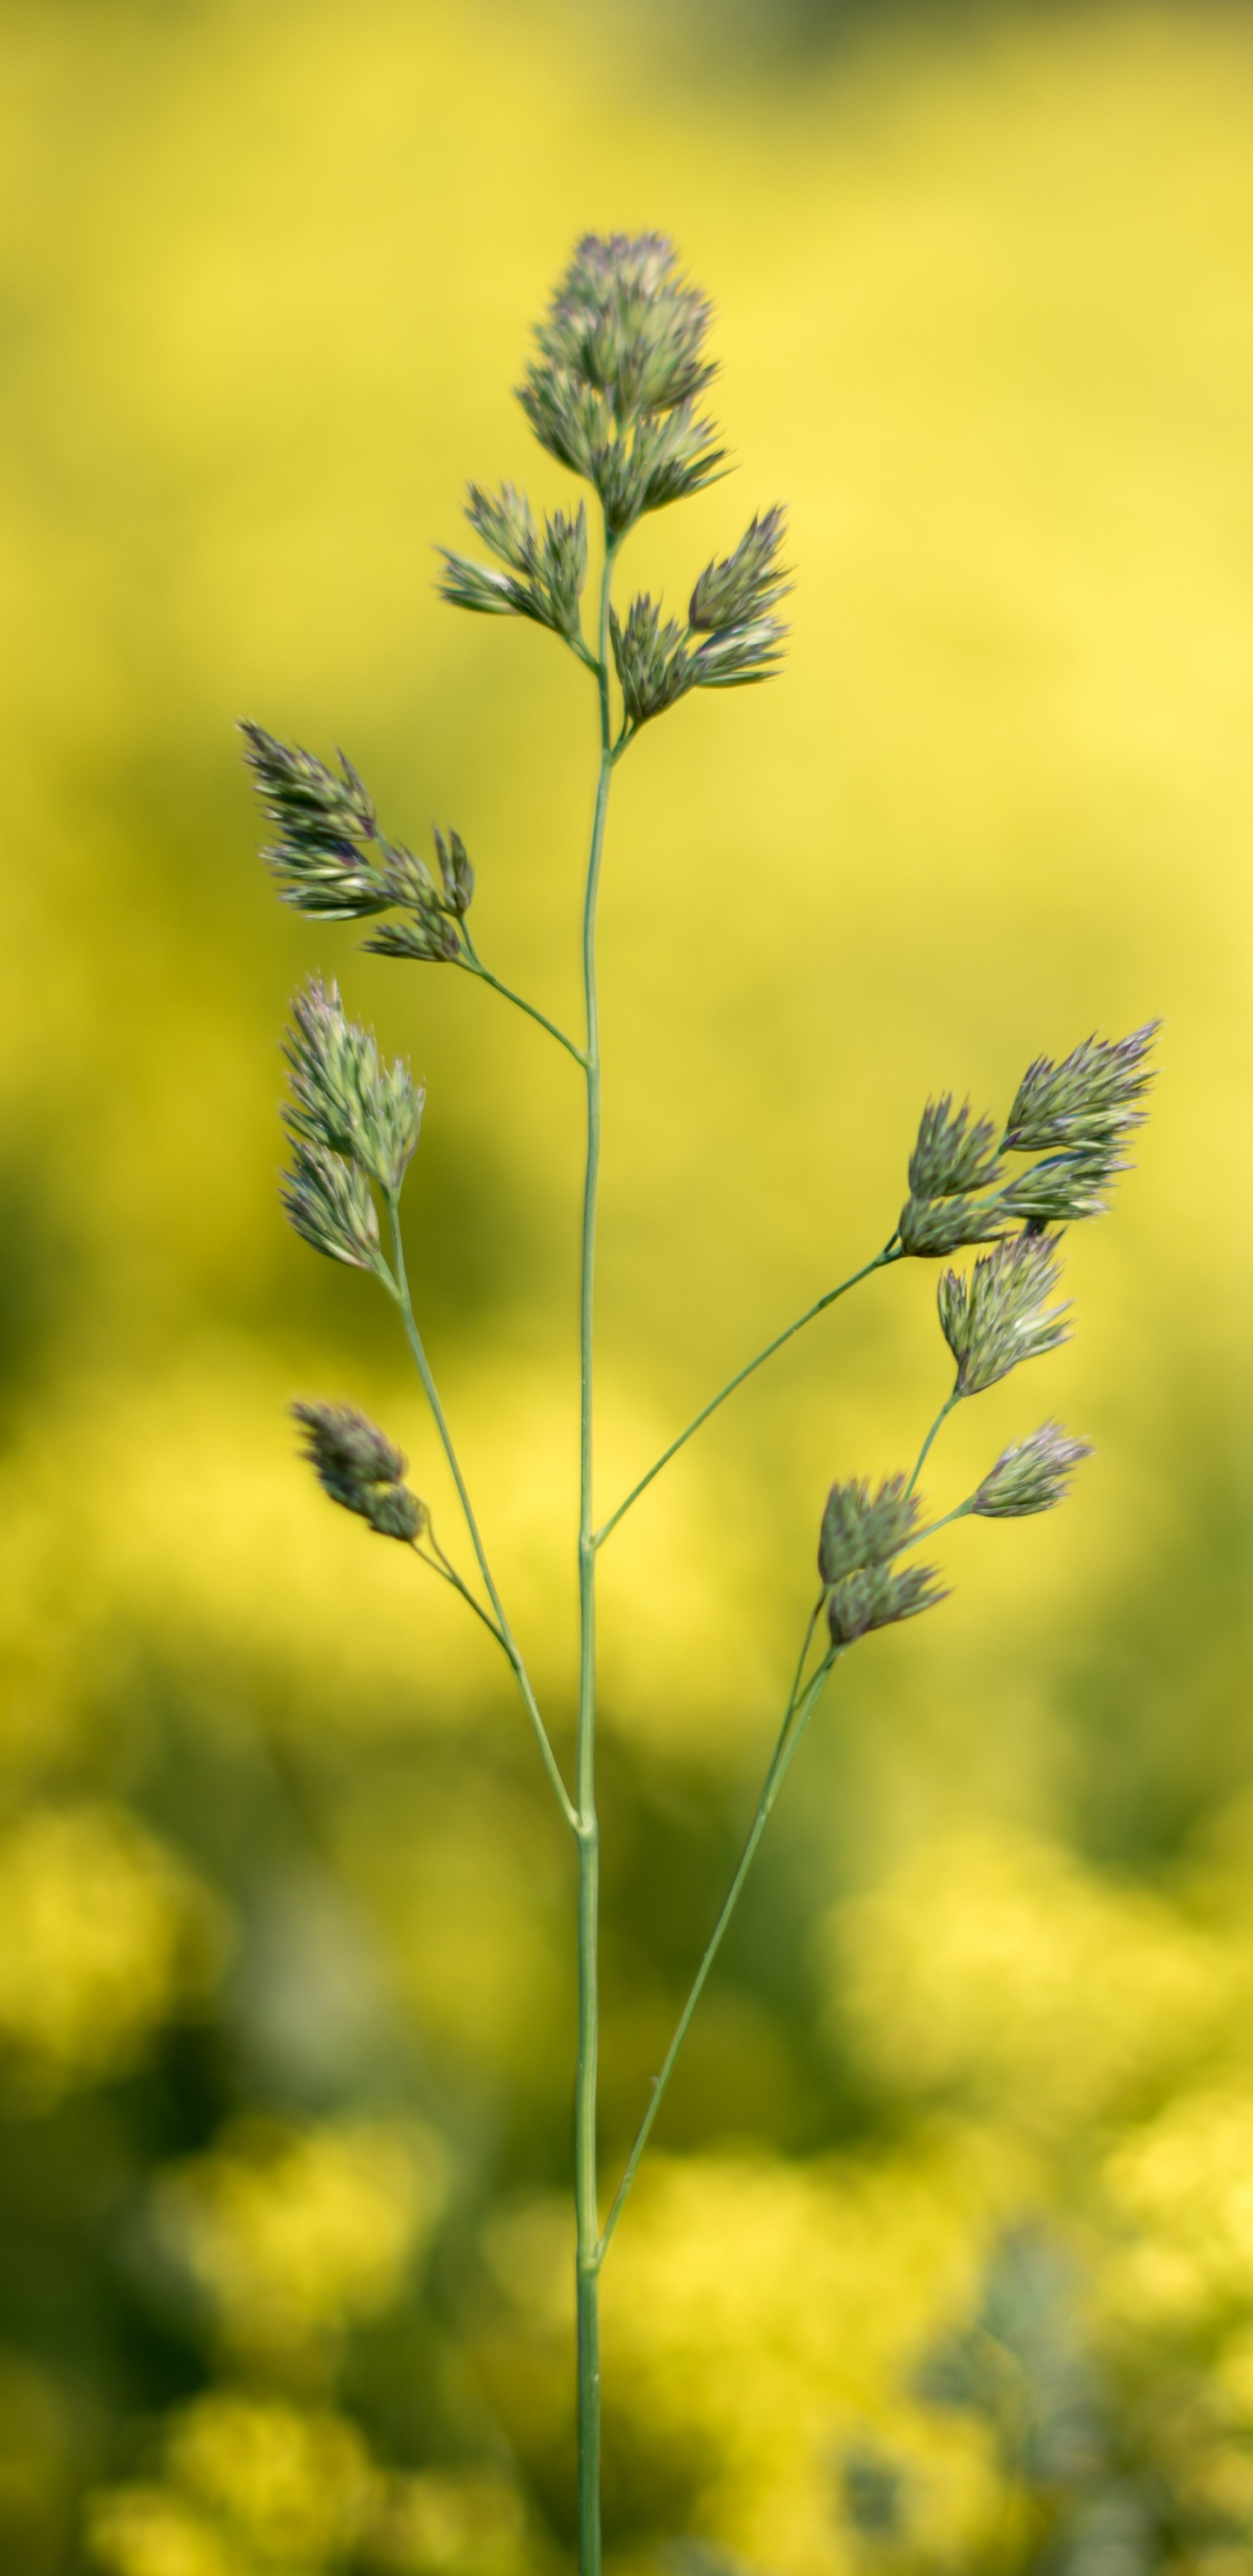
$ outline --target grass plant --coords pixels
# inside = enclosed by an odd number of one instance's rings
[[[580,1441],[577,1553],[580,1641],[575,1764],[567,1776],[499,1587],[434,1376],[408,1281],[402,1213],[404,1178],[420,1142],[424,1089],[347,1014],[336,987],[315,976],[295,999],[287,1043],[291,1161],[283,1199],[293,1227],[315,1251],[371,1275],[395,1305],[451,1471],[470,1554],[439,1538],[393,1441],[351,1404],[302,1401],[294,1409],[309,1458],[327,1496],[412,1553],[488,1629],[508,1663],[577,1859],[578,2020],[573,2152],[580,2568],[600,2570],[600,2277],[667,2086],[767,1823],[837,1663],[869,1634],[927,1613],[946,1598],[937,1571],[914,1553],[953,1520],[1026,1518],[1060,1503],[1089,1446],[1050,1420],[1005,1448],[955,1508],[929,1519],[918,1479],[952,1411],[1069,1337],[1069,1307],[1056,1301],[1064,1229],[1104,1213],[1146,1100],[1155,1023],[1113,1042],[1092,1035],[1062,1060],[1035,1059],[1001,1122],[944,1093],[926,1103],[908,1162],[906,1198],[881,1247],[750,1356],[681,1429],[627,1494],[604,1509],[595,1487],[595,1281],[603,1074],[597,979],[597,916],[613,776],[643,730],[694,690],[756,686],[778,673],[788,632],[778,612],[791,585],[782,508],[759,511],[732,552],[700,571],[681,619],[644,591],[621,604],[614,592],[621,551],[643,518],[697,493],[727,470],[720,432],[703,407],[715,372],[708,345],[713,310],[662,235],[581,240],[540,324],[519,398],[538,443],[589,488],[594,501],[539,517],[518,488],[469,486],[466,514],[481,553],[443,549],[442,597],[471,613],[524,619],[553,633],[589,674],[598,754],[581,923],[583,1020],[576,1034],[561,1028],[480,957],[470,926],[475,872],[458,832],[436,830],[430,861],[385,833],[369,790],[344,754],[335,767],[249,722],[246,751],[272,832],[267,855],[281,898],[314,919],[368,922],[367,948],[390,959],[460,969],[530,1017],[578,1068],[585,1125],[578,1345]],[[653,1479],[742,1383],[838,1298],[899,1262],[949,1263],[973,1250],[970,1269],[941,1268],[937,1311],[955,1375],[911,1466],[877,1483],[847,1473],[833,1481],[819,1520],[818,1581],[747,1839],[615,2188],[604,2196],[597,2167],[599,1869],[596,1604],[598,1556]]]

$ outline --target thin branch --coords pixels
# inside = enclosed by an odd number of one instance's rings
[[[828,1649],[797,1706],[795,1690],[788,1706],[762,1790],[752,1826],[731,1886],[705,1951],[642,2120],[598,2246],[598,2263],[602,2263],[639,2165],[678,2056],[749,1871],[768,1818],[801,1739],[840,1650]],[[797,1676],[803,1668],[818,1613],[812,1615]]]
[[[467,928],[463,921],[462,933],[468,953],[457,961],[465,971],[482,981],[538,1024],[564,1048],[585,1071],[586,1059],[582,1050],[554,1021],[486,968],[473,947]]]
[[[828,1291],[735,1373],[676,1437],[593,1536],[598,1549],[659,1473],[731,1394],[817,1316],[871,1274],[903,1257],[895,1235],[886,1247],[858,1271]]]
[[[971,1496],[937,1520],[915,1533],[905,1542],[905,1546],[912,1547],[921,1543],[962,1517],[968,1516],[974,1511],[975,1497]]]
[[[455,1590],[485,1626],[497,1643],[504,1647],[504,1640],[498,1626],[444,1555],[428,1526],[428,1531],[435,1554],[428,1554],[416,1539],[411,1544],[415,1556]]]
[[[455,1484],[479,1568],[497,1621],[500,1643],[515,1674],[549,1779],[570,1830],[578,1832],[578,1816],[565,1786],[527,1671],[493,1578],[447,1422],[413,1312],[408,1285],[400,1223],[398,1193],[387,1194],[396,1278],[395,1298]]]
[[[945,1421],[960,1399],[960,1388],[956,1384],[931,1426],[923,1443],[906,1487],[906,1496],[913,1493],[923,1466],[934,1442]]]

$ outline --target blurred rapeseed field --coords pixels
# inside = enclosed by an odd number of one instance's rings
[[[753,48],[747,18],[657,15],[622,0],[13,0],[0,12],[0,546],[8,931],[0,1012],[0,2565],[8,2576],[547,2576],[570,2550],[569,1855],[492,1658],[398,1551],[345,1524],[297,1467],[284,1407],[318,1393],[378,1409],[450,1520],[429,1428],[387,1317],[351,1274],[309,1260],[281,1224],[276,1031],[315,962],[427,1080],[430,1106],[410,1193],[416,1291],[492,1549],[537,1681],[568,1726],[574,1637],[576,1103],[569,1077],[468,979],[404,974],[281,912],[256,858],[233,723],[242,714],[361,765],[397,830],[437,814],[471,850],[485,951],[559,1016],[572,1013],[591,714],[561,655],[436,604],[430,546],[456,538],[465,476],[565,497],[507,393],[548,285],[585,227],[666,227],[715,297],[736,475],[633,549],[640,579],[683,593],[757,506],[791,506],[795,637],[784,679],[732,703],[691,701],[624,771],[611,830],[602,960],[608,1056],[602,1312],[604,1496],[612,1500],[742,1355],[885,1239],[929,1089],[1004,1108],[1027,1058],[1163,1013],[1165,1070],[1139,1171],[1069,1254],[1080,1325],[1049,1402],[1098,1443],[1072,1504],[1028,1533],[966,1525],[946,1548],[955,1594],[937,1618],[879,1639],[850,1667],[790,1782],[606,2273],[607,2503],[614,2568],[785,2576],[1236,2575],[1253,2551],[1253,1740],[1249,1738],[1253,1000],[1253,22],[1240,7],[864,18],[856,45]],[[906,1267],[839,1307],[713,1424],[653,1490],[605,1562],[606,2151],[631,2133],[717,1904],[811,1590],[817,1512],[831,1478],[905,1456],[944,1383],[927,1275]],[[1038,1418],[1016,1379],[958,1423],[946,1479]]]

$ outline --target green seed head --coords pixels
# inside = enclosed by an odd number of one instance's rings
[[[392,899],[386,885],[386,846],[381,840],[375,808],[362,781],[341,751],[339,778],[309,751],[285,744],[254,723],[244,723],[245,755],[276,838],[264,852],[284,900],[305,913],[325,919],[362,918],[386,908]]]
[[[712,562],[698,578],[689,606],[689,623],[692,630],[710,633],[751,625],[768,616],[773,607],[792,587],[790,574],[779,562],[786,527],[785,512],[778,506],[753,521],[730,557]]]
[[[984,1200],[964,1195],[933,1199],[911,1196],[901,1211],[898,1230],[904,1253],[917,1258],[943,1257],[965,1247],[998,1239],[1006,1230],[1007,1220],[999,1199]]]
[[[843,1648],[869,1632],[917,1615],[944,1600],[948,1595],[937,1587],[936,1569],[917,1565],[894,1571],[885,1565],[873,1565],[850,1573],[833,1586],[827,1605],[827,1617],[832,1643]]]
[[[992,1187],[1001,1177],[994,1121],[987,1117],[973,1120],[969,1100],[956,1109],[951,1093],[926,1103],[908,1169],[910,1191],[915,1199],[928,1201]]]
[[[1006,1447],[980,1484],[971,1507],[976,1514],[987,1517],[1026,1517],[1048,1510],[1066,1498],[1075,1467],[1093,1453],[1091,1443],[1067,1436],[1056,1422],[1047,1423],[1021,1442]]]
[[[824,1583],[834,1583],[853,1570],[887,1562],[907,1544],[918,1523],[921,1508],[919,1496],[908,1494],[903,1473],[884,1480],[873,1494],[868,1480],[852,1480],[832,1485],[824,1512],[818,1555],[819,1569]]]
[[[440,549],[446,566],[440,583],[441,595],[451,604],[486,614],[523,616],[576,642],[580,636],[580,601],[587,574],[587,530],[584,504],[572,516],[559,512],[545,518],[543,536],[538,535],[528,501],[509,483],[494,497],[471,483],[466,514],[477,533],[507,568],[499,571],[448,549]]]
[[[666,412],[687,403],[706,389],[716,370],[703,352],[713,308],[705,294],[681,275],[673,243],[661,234],[588,236],[580,241],[535,336],[543,363],[604,395],[617,422],[626,423],[647,412]]]
[[[587,236],[580,244],[536,334],[538,351],[518,395],[540,444],[592,485],[600,496],[611,538],[616,540],[641,516],[700,489],[715,477],[724,461],[714,425],[696,414],[695,401],[715,373],[703,350],[712,310],[706,298],[680,275],[673,246],[661,236]]]
[[[316,1250],[347,1265],[369,1270],[379,1268],[380,1248],[377,1217],[366,1176],[351,1162],[319,1145],[297,1143],[290,1172],[282,1178],[281,1199],[295,1231]]]
[[[998,1381],[1021,1361],[1048,1353],[1069,1339],[1068,1305],[1049,1306],[1047,1302],[1061,1275],[1054,1237],[1023,1232],[997,1244],[991,1252],[977,1260],[969,1279],[947,1270],[938,1284],[937,1301],[942,1330],[958,1365],[957,1390],[962,1397],[974,1396]]]
[[[668,708],[694,684],[682,631],[674,621],[661,622],[660,607],[645,593],[632,600],[624,623],[610,610],[610,631],[613,654],[622,691],[625,714],[634,729]]]
[[[1042,1057],[1032,1062],[1019,1087],[1005,1131],[1004,1144],[1006,1150],[1052,1154],[1065,1151],[1096,1152],[1109,1148],[1145,1120],[1144,1098],[1155,1076],[1147,1061],[1162,1024],[1155,1020],[1121,1040],[1110,1042],[1091,1035],[1058,1064]]]
[[[425,1095],[403,1062],[382,1063],[373,1034],[345,1017],[335,983],[327,987],[316,975],[293,1002],[293,1024],[283,1045],[290,1069],[291,1098],[284,1115],[289,1130],[301,1145],[344,1156],[388,1193],[398,1190],[418,1140]]]
[[[1128,1161],[1117,1152],[1115,1141],[1108,1139],[1077,1150],[1052,1154],[1014,1177],[1000,1193],[999,1205],[1010,1220],[1024,1219],[1032,1227],[1063,1225],[1108,1213],[1110,1188],[1118,1174],[1129,1168]]]

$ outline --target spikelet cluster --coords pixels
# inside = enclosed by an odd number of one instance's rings
[[[935,1588],[935,1569],[918,1566],[897,1569],[893,1561],[915,1536],[920,1510],[919,1498],[908,1490],[903,1474],[884,1480],[875,1492],[864,1479],[833,1484],[826,1503],[820,1533],[818,1561],[824,1589],[827,1621],[833,1645],[845,1647],[870,1631],[919,1614],[946,1597]]]
[[[714,423],[698,415],[697,403],[716,372],[704,349],[712,312],[708,299],[682,275],[672,243],[651,235],[587,236],[580,244],[535,334],[536,351],[518,395],[538,442],[591,486],[599,498],[611,548],[645,515],[704,488],[724,467]],[[786,630],[773,611],[791,584],[781,561],[785,517],[777,507],[754,519],[730,557],[710,563],[697,579],[685,624],[666,617],[647,592],[636,597],[621,620],[611,611],[610,642],[623,700],[626,738],[694,688],[740,686],[766,679],[778,666]],[[582,633],[580,606],[587,570],[586,507],[537,519],[526,496],[508,482],[496,494],[470,483],[465,516],[495,562],[485,563],[444,547],[441,592],[448,603],[481,613],[522,616],[558,634],[588,661],[593,659]]]
[[[421,1536],[429,1523],[426,1505],[403,1483],[408,1464],[404,1455],[369,1418],[352,1406],[299,1402],[290,1409],[303,1434],[303,1449],[325,1493],[342,1507],[364,1518],[375,1532],[410,1544]]]
[[[1067,1435],[1056,1422],[1048,1422],[1021,1442],[1006,1447],[982,1481],[972,1501],[971,1510],[979,1516],[995,1518],[1027,1517],[1052,1508],[1067,1497],[1074,1468],[1092,1454],[1091,1443]]]
[[[403,1062],[384,1063],[373,1034],[346,1017],[336,987],[315,975],[294,999],[291,1025],[283,1044],[290,1072],[290,1097],[283,1114],[293,1145],[292,1167],[283,1184],[284,1205],[296,1231],[316,1249],[353,1267],[377,1268],[381,1259],[378,1224],[370,1184],[394,1197],[418,1143],[425,1095]]]
[[[364,944],[377,952],[433,962],[464,962],[466,952],[460,927],[474,894],[474,873],[459,834],[434,832],[438,878],[415,852],[383,835],[372,799],[346,755],[339,753],[340,776],[303,747],[289,745],[252,723],[245,723],[246,758],[275,838],[263,852],[285,901],[305,914],[324,920],[366,919],[389,912],[398,916]]]
[[[540,535],[527,498],[508,482],[494,496],[471,483],[465,516],[502,568],[483,565],[451,549],[440,548],[446,568],[439,587],[447,602],[479,613],[523,616],[576,644],[581,640],[580,602],[586,579],[588,558],[586,512],[583,502],[572,516],[559,512],[545,517]]]
[[[704,352],[713,309],[704,294],[681,275],[673,245],[662,235],[586,237],[580,242],[535,334],[537,349],[518,395],[540,445],[593,485],[602,503],[611,537],[618,539],[642,516],[705,488],[724,463],[716,427],[695,408],[716,370]]]
[[[686,628],[661,617],[661,609],[646,592],[633,599],[624,622],[611,612],[611,641],[628,724],[634,731],[694,688],[721,688],[751,684],[771,677],[778,668],[787,629],[771,612],[790,584],[780,561],[785,531],[784,511],[776,507],[752,523],[730,558],[711,563],[701,575],[692,594]]]
[[[1048,1304],[1061,1275],[1055,1237],[1022,1233],[999,1242],[976,1261],[968,1278],[950,1269],[942,1274],[936,1294],[941,1326],[957,1364],[957,1393],[965,1398],[987,1390],[1020,1362],[1052,1351],[1069,1339],[1068,1306]]]
[[[960,1248],[994,1241],[1023,1226],[1032,1232],[1105,1214],[1111,1184],[1129,1166],[1122,1149],[1129,1134],[1143,1122],[1145,1096],[1154,1073],[1147,1061],[1160,1025],[1154,1021],[1116,1042],[1089,1037],[1059,1063],[1040,1057],[1027,1069],[1000,1137],[991,1118],[973,1119],[969,1102],[956,1109],[950,1094],[926,1104],[909,1167],[910,1194],[898,1221],[901,1247],[913,1257],[945,1257]],[[1008,1153],[1041,1157],[1006,1180],[1003,1159]]]

